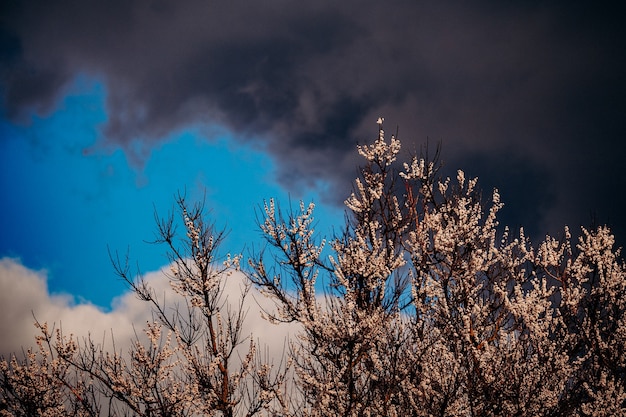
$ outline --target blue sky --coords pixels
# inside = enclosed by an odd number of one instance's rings
[[[109,248],[124,255],[128,249],[132,265],[138,265],[143,272],[154,271],[166,264],[165,247],[146,243],[154,238],[156,230],[153,214],[155,210],[165,217],[174,207],[174,197],[179,192],[184,192],[190,201],[205,201],[208,213],[218,227],[225,227],[229,232],[223,252],[244,253],[263,244],[255,214],[263,201],[273,197],[284,205],[298,202],[301,197],[308,201],[319,201],[313,192],[300,193],[284,189],[275,182],[275,162],[266,153],[234,141],[226,130],[217,128],[190,128],[173,133],[146,154],[140,163],[132,164],[123,149],[102,145],[100,128],[107,119],[105,86],[98,81],[81,78],[75,81],[48,116],[32,115],[26,123],[1,122],[3,139],[0,143],[1,187],[3,191],[0,244],[0,256],[18,257],[27,268],[47,270],[49,291],[70,294],[78,301],[94,303],[107,309],[112,299],[126,290],[124,284],[116,278],[108,254]],[[336,208],[318,206],[319,227],[330,232],[328,216],[334,212],[342,215]]]

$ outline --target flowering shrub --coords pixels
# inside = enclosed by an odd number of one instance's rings
[[[204,222],[201,207],[189,208],[182,197],[178,201],[187,234],[179,248],[172,217],[158,223],[160,242],[169,246],[171,257],[170,287],[186,302],[171,311],[144,280],[133,280],[124,264],[116,262],[117,269],[140,298],[152,304],[157,322],[146,325],[146,337],[135,342],[128,357],[50,330],[40,323],[39,351],[28,351],[25,360],[12,359],[0,361],[0,413],[7,415],[157,415],[432,416],[569,415],[573,416],[626,415],[626,271],[609,228],[583,229],[576,244],[566,227],[561,240],[549,236],[534,248],[521,230],[517,234],[498,224],[497,215],[503,204],[496,189],[488,202],[483,201],[476,182],[459,170],[455,179],[440,178],[437,160],[417,156],[401,166],[396,160],[402,146],[396,137],[386,141],[381,118],[375,143],[357,149],[366,162],[346,203],[348,214],[344,231],[329,242],[314,235],[314,205],[301,204],[298,210],[284,214],[272,199],[264,205],[260,227],[270,248],[248,259],[248,281],[274,302],[275,308],[263,312],[271,324],[296,323],[301,331],[289,341],[287,357],[278,367],[260,359],[255,342],[241,353],[242,303],[227,307],[221,289],[232,271],[239,268],[240,256],[217,257],[222,235]]]

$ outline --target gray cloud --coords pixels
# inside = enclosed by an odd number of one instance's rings
[[[34,271],[23,266],[19,260],[8,258],[0,258],[0,304],[3,310],[0,320],[0,357],[8,358],[13,353],[19,354],[30,347],[34,347],[37,330],[33,325],[35,316],[40,323],[48,322],[49,327],[61,327],[65,335],[72,334],[81,341],[89,335],[97,342],[103,342],[110,348],[112,333],[115,339],[117,350],[127,352],[136,336],[141,334],[146,322],[152,322],[153,318],[149,304],[138,299],[134,293],[127,292],[116,298],[113,302],[111,311],[106,312],[91,304],[75,303],[70,296],[50,294],[47,287],[47,275],[45,271]],[[243,308],[247,313],[242,330],[242,337],[253,337],[260,347],[274,358],[281,358],[287,339],[298,332],[298,327],[292,324],[272,325],[262,318],[261,311],[274,312],[275,308],[273,302],[252,288],[246,297]],[[162,271],[149,272],[144,276],[147,282],[173,306],[176,301],[180,301],[170,287],[169,281]],[[244,283],[248,280],[238,271],[225,280],[223,296],[229,306],[234,308],[239,301]],[[244,343],[243,348],[249,347]]]
[[[48,322],[50,327],[60,325],[65,333],[77,335],[81,340],[89,334],[99,341],[106,335],[110,338],[111,329],[115,329],[115,337],[123,343],[123,347],[129,346],[134,336],[133,322],[140,327],[151,319],[149,308],[130,294],[120,297],[114,310],[107,314],[92,304],[76,304],[70,296],[59,294],[49,294],[47,286],[47,275],[45,271],[34,271],[23,266],[19,260],[4,258],[0,260],[0,300],[4,311],[0,319],[0,332],[3,336],[0,340],[0,355],[6,357],[13,353],[20,353],[24,349],[34,346],[37,330],[34,326],[35,318],[42,323]]]
[[[228,2],[199,0],[182,3],[157,1],[77,2],[15,2],[2,13],[2,89],[6,113],[15,119],[31,108],[43,113],[50,108],[68,82],[81,73],[101,78],[107,85],[109,120],[103,130],[105,141],[126,147],[132,140],[159,141],[170,132],[189,123],[218,123],[230,129],[243,140],[262,141],[279,162],[284,184],[294,187],[324,179],[333,182],[336,193],[328,201],[342,201],[355,171],[354,144],[374,138],[376,117],[386,115],[390,132],[397,124],[406,150],[416,149],[428,138],[443,141],[443,158],[458,167],[479,172],[485,184],[498,186],[505,197],[510,194],[517,217],[510,222],[532,221],[541,227],[554,223],[587,224],[593,212],[601,223],[610,222],[619,235],[626,236],[624,187],[626,176],[621,169],[626,135],[626,35],[618,10],[574,2],[561,6],[532,2],[468,5],[464,3],[368,2]]]

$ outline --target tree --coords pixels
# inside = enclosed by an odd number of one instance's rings
[[[396,160],[402,145],[393,135],[387,143],[380,118],[378,138],[370,145],[357,148],[366,161],[348,199],[345,228],[329,242],[314,234],[313,203],[284,213],[272,199],[264,204],[259,224],[268,245],[262,252],[251,255],[246,272],[250,282],[275,303],[265,314],[272,324],[297,323],[301,332],[290,340],[285,364],[273,367],[259,360],[254,342],[237,361],[234,354],[241,347],[242,303],[227,308],[220,289],[232,270],[238,268],[240,257],[217,256],[222,235],[204,221],[201,206],[190,210],[183,197],[177,198],[187,236],[179,247],[172,218],[158,221],[159,241],[169,247],[172,264],[170,282],[184,302],[171,310],[143,280],[134,280],[125,263],[116,261],[117,270],[140,298],[152,304],[156,321],[146,327],[147,339],[137,339],[128,360],[119,352],[108,353],[88,339],[81,344],[41,325],[39,357],[31,351],[23,362],[13,359],[1,362],[0,405],[12,413],[53,415],[56,409],[72,415],[214,415],[391,416],[566,415],[589,416],[626,414],[626,270],[608,228],[584,229],[575,246],[567,227],[559,240],[549,236],[535,248],[521,229],[515,235],[496,218],[503,205],[496,189],[486,204],[474,180],[459,170],[455,179],[441,178],[437,152],[433,160],[422,154],[401,165]],[[49,392],[60,400],[49,401],[36,397]]]
[[[416,157],[399,172],[393,168],[401,143],[393,136],[387,144],[380,120],[378,139],[371,145],[358,148],[366,163],[345,206],[350,210],[345,234],[333,241],[330,265],[321,260],[323,242],[317,245],[312,234],[312,206],[283,217],[270,201],[262,227],[275,251],[277,268],[271,270],[264,255],[252,260],[252,281],[277,302],[278,314],[273,319],[302,323],[303,335],[292,343],[291,353],[296,375],[295,384],[302,390],[305,406],[302,415],[567,415],[619,414],[626,411],[624,362],[625,274],[619,251],[612,251],[613,239],[606,227],[591,233],[585,229],[577,247],[572,249],[567,228],[562,242],[549,237],[534,251],[521,230],[515,239],[506,228],[498,229],[497,213],[503,207],[496,189],[489,207],[485,208],[475,179],[467,180],[460,170],[455,181],[439,178],[437,158]],[[315,293],[316,282],[321,273],[328,275],[329,284],[321,297]]]
[[[123,262],[116,256],[112,258],[117,274],[124,279],[139,298],[152,306],[155,322],[146,324],[143,337],[137,336],[128,353],[117,350],[113,341],[112,352],[89,337],[81,341],[73,335],[66,337],[60,329],[49,330],[47,324],[36,323],[41,332],[37,339],[39,347],[38,355],[28,350],[26,360],[19,361],[16,357],[0,362],[0,409],[7,415],[85,416],[102,415],[127,416],[256,415],[266,408],[282,384],[282,373],[274,373],[270,365],[261,361],[256,344],[241,334],[245,313],[242,307],[249,288],[244,288],[239,303],[229,304],[223,295],[224,283],[239,266],[239,256],[221,256],[218,249],[225,234],[204,221],[202,205],[189,206],[182,195],[176,200],[186,235],[178,236],[174,215],[157,220],[158,236],[156,242],[167,246],[170,259],[169,281],[174,294],[161,297],[140,274],[136,280],[130,271],[127,257]]]

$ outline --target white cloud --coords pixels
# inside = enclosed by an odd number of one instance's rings
[[[0,303],[2,310],[0,317],[0,354],[5,356],[33,345],[37,330],[33,325],[34,321],[33,313],[39,322],[61,325],[65,334],[73,334],[82,337],[91,334],[96,342],[102,341],[105,333],[108,347],[112,329],[117,349],[124,349],[148,321],[152,321],[150,306],[136,297],[134,293],[128,292],[114,300],[111,312],[106,312],[91,304],[74,302],[71,296],[50,294],[47,287],[47,275],[45,271],[36,271],[26,268],[18,259],[2,258],[0,262]],[[282,325],[278,326],[270,324],[261,318],[260,312],[261,306],[267,309],[271,307],[270,301],[252,289],[243,307],[248,311],[242,337],[251,336],[268,348],[272,357],[282,356],[286,337],[296,329],[292,326]],[[175,294],[170,290],[168,281],[161,270],[145,274],[145,279],[152,285],[156,292],[174,300]],[[245,277],[240,273],[235,273],[228,278],[224,290],[224,295],[234,305],[239,298]]]

